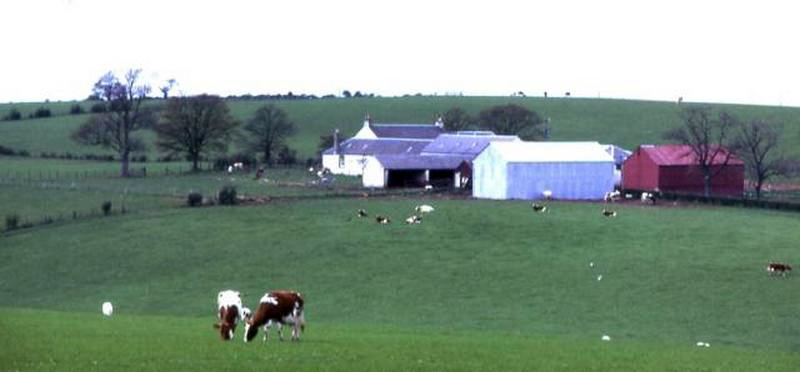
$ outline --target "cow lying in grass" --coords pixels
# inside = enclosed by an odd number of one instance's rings
[[[618,212],[610,210],[606,209],[603,209],[602,214],[603,216],[608,217],[616,217]]]
[[[387,217],[386,217],[378,215],[377,217],[376,215],[376,222],[380,224],[388,224],[392,221]]]
[[[783,263],[773,262],[771,262],[767,264],[766,269],[770,275],[777,274],[784,276],[790,271],[792,270],[791,266],[787,264]]]
[[[260,303],[254,314],[246,319],[244,341],[247,342],[251,341],[257,334],[259,327],[264,326],[264,341],[266,342],[269,337],[269,328],[274,323],[278,328],[279,339],[283,341],[282,330],[283,324],[292,325],[292,341],[298,341],[300,337],[300,332],[305,330],[304,305],[304,301],[300,293],[292,291],[280,290],[267,293],[261,298]]]
[[[533,202],[532,207],[533,211],[539,213],[543,213],[547,211],[547,206]]]

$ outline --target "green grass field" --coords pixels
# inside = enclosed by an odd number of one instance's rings
[[[151,162],[131,164],[136,172],[147,166],[147,176],[120,179],[116,162],[40,159],[40,153],[100,154],[109,152],[72,143],[67,136],[89,116],[60,116],[0,123],[0,145],[31,152],[31,158],[0,156],[0,219],[14,214],[33,227],[0,232],[0,370],[370,370],[560,370],[583,371],[796,370],[800,363],[800,326],[796,276],[769,277],[763,267],[769,261],[799,263],[800,221],[796,213],[694,205],[616,205],[617,219],[602,218],[602,203],[552,202],[550,214],[534,214],[527,202],[473,200],[450,194],[379,192],[361,189],[359,178],[339,177],[329,188],[311,184],[315,177],[302,169],[268,169],[265,182],[253,180],[252,175],[215,172],[186,173],[188,164],[153,162],[160,155],[151,147],[146,154]],[[289,143],[304,157],[313,156],[320,136],[340,127],[346,136],[355,133],[367,111],[377,122],[431,122],[436,114],[457,105],[474,114],[491,104],[521,103],[552,119],[555,140],[596,140],[632,148],[640,143],[659,142],[662,131],[680,123],[675,103],[570,98],[403,97],[280,102],[300,129]],[[234,342],[222,343],[212,328],[218,290],[238,288],[251,309],[267,289],[289,288],[301,291],[306,299],[309,325],[301,343],[242,344],[240,329]],[[757,117],[785,123],[784,148],[800,155],[800,108],[716,105],[746,118]],[[240,195],[272,198],[265,205],[185,208],[187,194],[194,190],[211,197],[225,185],[235,185]],[[408,226],[401,222],[422,202],[437,207],[420,225]],[[263,101],[229,101],[234,114],[244,121]],[[388,227],[354,216],[358,208],[393,217]],[[100,315],[100,303],[109,300],[116,306],[111,319]],[[103,218],[99,205],[111,200],[115,213]],[[57,113],[67,112],[70,102],[45,104]],[[41,104],[16,104],[25,114]],[[0,105],[1,117],[12,105]],[[709,348],[695,346],[700,341],[711,343]]]
[[[798,283],[794,277],[768,277],[762,266],[769,260],[798,262],[795,244],[800,236],[796,214],[729,208],[619,206],[616,220],[600,217],[601,203],[552,203],[550,214],[533,214],[526,202],[389,198],[335,199],[272,203],[261,207],[169,208],[22,230],[0,238],[0,307],[4,308],[0,328],[15,336],[0,358],[17,369],[213,369],[233,365],[252,370],[268,362],[282,369],[433,370],[539,369],[550,370],[793,370],[800,362],[800,323],[793,297]],[[291,288],[302,291],[307,300],[309,329],[300,345],[248,345],[218,342],[212,328],[216,292],[227,287],[243,291],[245,304],[252,308],[266,289]],[[416,227],[395,223],[385,227],[353,216],[360,207],[401,220],[420,202],[432,203],[438,209]],[[102,301],[113,300],[117,316],[103,320],[98,309]],[[710,342],[712,348],[697,348],[696,341]],[[613,337],[609,343],[599,340],[604,333]]]
[[[375,122],[412,123],[433,123],[437,115],[457,105],[473,115],[493,105],[515,103],[531,108],[542,116],[551,118],[552,140],[591,140],[615,144],[631,149],[642,143],[665,143],[661,136],[665,130],[681,125],[679,106],[671,102],[576,98],[464,97],[426,96],[420,97],[330,99],[307,101],[279,101],[271,102],[286,110],[297,126],[299,131],[287,141],[302,159],[316,156],[320,135],[331,134],[334,128],[339,128],[345,136],[352,136],[361,127],[365,113],[369,113]],[[95,153],[110,153],[102,149],[78,145],[69,140],[69,133],[87,119],[88,115],[64,115],[46,119],[24,120],[13,122],[0,122],[0,144],[18,150],[26,150],[37,156],[42,152],[70,152],[74,154]],[[784,107],[708,104],[718,110],[726,110],[744,119],[759,118],[784,124],[783,144],[787,151],[800,155],[800,108]],[[243,121],[247,120],[264,101],[229,100],[228,104],[236,117]],[[151,145],[147,153],[149,159],[155,159],[160,155],[152,145],[155,138],[151,132],[144,130],[141,134]],[[0,117],[13,105],[0,104]]]

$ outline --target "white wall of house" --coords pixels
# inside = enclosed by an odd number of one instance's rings
[[[377,159],[371,158],[367,163],[364,169],[364,172],[362,176],[362,186],[367,187],[384,188],[386,185],[386,176],[387,172]]]
[[[368,162],[375,159],[373,155],[341,155],[326,154],[322,156],[322,163],[323,167],[328,168],[333,174],[357,176],[362,175],[365,167]]]

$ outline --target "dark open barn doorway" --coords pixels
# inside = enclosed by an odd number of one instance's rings
[[[386,187],[406,187],[411,188],[420,187],[424,187],[426,183],[425,178],[425,170],[388,170],[388,178]]]

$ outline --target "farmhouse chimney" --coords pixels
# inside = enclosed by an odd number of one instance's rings
[[[339,130],[338,128],[334,130],[333,137],[333,154],[335,155],[339,153],[339,147],[338,138]]]
[[[371,124],[371,119],[369,114],[367,113],[364,120],[364,124],[363,127],[366,128],[370,128]]]

